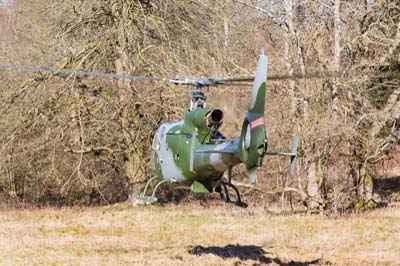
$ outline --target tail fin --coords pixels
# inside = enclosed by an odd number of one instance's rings
[[[256,168],[261,165],[261,161],[266,150],[266,131],[264,121],[265,100],[266,90],[267,71],[268,63],[268,58],[262,53],[259,58],[258,64],[249,107],[244,120],[239,144],[239,156],[241,160],[246,166],[251,184],[254,183],[256,178]]]
[[[264,115],[265,100],[266,88],[267,73],[268,61],[268,57],[263,54],[265,53],[262,53],[259,58],[255,79],[253,84],[253,88],[250,101],[250,105],[248,110],[248,114],[249,112],[258,113]]]

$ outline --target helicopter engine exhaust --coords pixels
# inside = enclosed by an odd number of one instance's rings
[[[223,112],[219,109],[214,109],[206,115],[207,126],[210,128],[217,128],[222,124],[223,120]]]

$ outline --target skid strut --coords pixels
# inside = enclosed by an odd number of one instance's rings
[[[245,202],[241,201],[241,198],[239,190],[232,183],[232,168],[229,168],[228,175],[228,182],[224,180],[223,179],[221,183],[216,189],[216,191],[219,192],[221,200],[227,203],[233,204],[237,206],[245,208],[248,206]],[[235,192],[236,196],[236,200],[231,200],[229,192],[229,188],[232,188]]]
[[[158,176],[153,176],[148,180],[142,193],[138,194],[135,198],[133,202],[133,205],[145,205],[154,203],[158,201],[157,197],[155,196],[157,191],[161,185],[167,182],[170,182],[170,180],[166,179],[161,180],[157,182],[152,192],[151,196],[148,196],[146,195],[149,189],[151,183],[155,180],[157,180]]]

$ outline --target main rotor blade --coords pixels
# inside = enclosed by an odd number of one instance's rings
[[[324,76],[320,73],[313,73],[308,75],[304,75],[296,73],[297,74],[289,75],[268,75],[267,80],[275,80],[294,79],[298,79],[306,77],[309,78],[316,78],[325,76],[329,76],[328,75],[326,72]],[[222,79],[221,81],[225,83],[244,82],[253,82],[255,78],[253,77],[240,77],[238,78],[230,78]]]
[[[298,79],[305,79],[303,78],[312,79],[325,78],[340,77],[344,75],[349,76],[355,76],[372,75],[376,76],[395,77],[400,75],[398,69],[394,69],[389,71],[376,70],[358,71],[349,71],[341,73],[342,72],[306,72],[305,74],[299,73],[294,73],[290,75],[288,74],[268,75],[267,80],[273,81],[278,80],[285,80],[289,79],[293,80]],[[223,83],[247,82],[253,82],[255,77],[240,77],[238,78],[231,78],[221,79],[222,84]]]
[[[252,82],[254,81],[254,77],[240,77],[236,78],[229,78],[221,79],[220,81],[224,83],[228,83],[241,82]]]
[[[83,71],[66,69],[59,69],[39,67],[26,66],[10,65],[0,65],[0,69],[11,70],[17,70],[35,72],[46,73],[63,74],[81,76],[93,76],[100,77],[113,78],[118,79],[123,78],[131,80],[140,80],[167,81],[170,79],[156,77],[140,76],[123,75],[119,74],[109,73],[103,73],[87,71]]]
[[[299,73],[296,73],[291,75],[287,74],[279,75],[268,75],[267,80],[278,80],[293,79],[310,78],[318,78],[327,77],[331,75],[328,73],[313,73],[304,75]],[[222,79],[221,81],[225,83],[244,82],[250,82],[254,81],[254,77],[241,77],[239,78],[230,78]]]
[[[46,73],[63,74],[81,76],[92,76],[118,79],[123,78],[131,80],[165,81],[179,85],[193,85],[198,84],[204,86],[228,85],[237,86],[244,86],[248,85],[247,82],[254,82],[254,77],[236,77],[220,79],[214,77],[208,78],[172,78],[174,79],[167,78],[143,76],[137,76],[109,73],[102,73],[89,71],[85,71],[66,69],[60,69],[39,67],[12,65],[0,65],[0,69],[9,70],[15,70],[35,72]],[[386,77],[395,77],[399,76],[399,69],[394,69],[390,71],[375,70],[363,71],[349,71],[345,73],[329,72],[307,72],[304,74],[299,73],[278,75],[270,75],[266,78],[270,81],[292,79],[299,79],[308,78],[306,79],[323,78],[340,77],[344,75],[349,76],[376,75],[380,74]]]
[[[249,87],[252,85],[247,82],[240,82],[236,83],[220,83],[216,85],[219,86],[224,86],[235,87],[239,87],[244,86],[242,87],[247,87],[251,88]]]
[[[392,77],[396,77],[400,75],[397,71],[387,71],[389,72],[381,71],[358,71],[356,72],[352,71],[351,71],[343,73],[337,72],[331,73],[333,72],[318,72],[302,74],[301,73],[297,73],[290,75],[272,75],[268,77],[268,80],[274,81],[277,80],[285,80],[289,79],[293,80],[298,79],[317,79],[332,78],[334,77],[339,78],[343,78],[360,77],[368,75],[370,77],[385,77],[389,78]]]

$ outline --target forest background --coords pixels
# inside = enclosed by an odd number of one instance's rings
[[[303,206],[311,210],[344,210],[356,207],[364,210],[400,198],[400,78],[400,2],[381,0],[348,1],[336,0],[322,0],[248,1],[244,0],[202,1],[113,0],[3,1],[0,5],[0,64],[17,64],[124,74],[170,77],[181,76],[213,76],[224,77],[252,75],[261,49],[269,56],[269,74],[299,75],[303,78],[272,81],[267,83],[266,124],[270,150],[287,150],[295,133],[301,136],[296,176],[289,177],[288,162],[278,158],[267,158],[259,171],[256,187],[247,187],[242,168],[235,169],[235,180],[244,185],[245,197],[254,199],[255,204],[278,204],[283,208]],[[158,83],[7,71],[0,71],[0,192],[2,200],[15,203],[54,204],[108,204],[125,200],[141,189],[149,173],[148,165],[152,135],[161,123],[181,118],[188,105],[188,89]],[[209,106],[219,107],[226,113],[222,132],[230,138],[239,135],[242,120],[248,104],[251,87],[211,87],[207,93]]]

